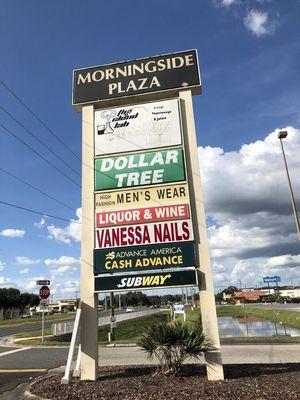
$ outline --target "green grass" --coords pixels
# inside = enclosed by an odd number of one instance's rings
[[[154,320],[161,319],[165,318],[166,314],[164,312],[159,314],[153,315],[132,319],[118,323],[116,329],[116,343],[135,343],[140,337],[144,331]],[[111,326],[107,325],[99,328],[99,335],[98,335],[100,343],[107,343],[108,339],[108,332],[110,332],[110,327]]]
[[[116,339],[114,343],[136,343],[136,342],[142,334],[145,329],[153,320],[157,319],[161,319],[165,318],[166,313],[162,313],[153,315],[132,319],[118,323],[116,329]],[[71,335],[54,338],[45,338],[44,345],[69,345],[71,337]],[[106,326],[99,327],[98,334],[100,344],[108,344],[108,332],[110,332],[110,325],[104,325]],[[17,338],[26,338],[36,336],[41,336],[41,330],[36,330],[36,331],[21,333],[16,335]],[[22,340],[18,341],[17,344],[30,345],[41,345],[41,339],[34,338],[35,339]],[[45,335],[51,334],[50,329],[45,329]]]
[[[255,315],[272,322],[279,323],[281,322],[288,326],[300,329],[300,313],[289,311],[274,310],[251,307],[233,306],[217,306],[217,312],[218,316],[227,316],[238,317],[250,315]],[[117,323],[116,331],[116,339],[115,343],[136,343],[139,338],[147,326],[156,318],[162,318],[169,313],[167,312],[160,314],[137,318]],[[276,342],[280,343],[295,342],[299,342],[298,338],[276,337],[248,337],[246,338],[226,338],[222,339],[222,343],[249,343]],[[70,337],[63,336],[59,338],[46,338],[43,345],[69,345]],[[99,344],[108,344],[108,333],[111,327],[107,325],[99,328]],[[187,309],[187,321],[197,321],[200,317],[200,310],[196,309],[193,311]],[[37,330],[33,332],[28,332],[16,335],[19,338],[24,338],[41,335],[41,330]],[[34,345],[41,345],[41,339],[31,339],[17,342],[21,344]],[[44,334],[50,334],[50,330],[46,329]]]
[[[258,316],[266,320],[276,323],[282,323],[288,326],[300,329],[300,313],[292,311],[272,310],[252,307],[232,306],[217,306],[217,316],[231,316],[236,317],[253,315],[254,316]]]
[[[1,331],[1,327],[10,327],[35,324],[41,323],[42,316],[40,314],[39,316],[35,316],[30,318],[18,318],[3,320],[0,321],[0,329]],[[58,313],[58,314],[49,315],[45,315],[45,322],[49,322],[53,321],[62,320],[74,319],[75,317],[75,313],[69,314]]]

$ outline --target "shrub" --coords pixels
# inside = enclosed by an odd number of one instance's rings
[[[185,323],[180,320],[170,322],[166,321],[154,321],[145,331],[138,343],[147,354],[150,359],[157,358],[160,364],[160,372],[166,375],[174,375],[178,373],[182,367],[184,361],[189,357],[197,359],[206,351],[212,348],[206,339],[203,333],[202,326],[200,321],[192,324]]]

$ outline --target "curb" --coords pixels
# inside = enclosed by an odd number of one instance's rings
[[[34,384],[43,379],[45,379],[44,375],[43,377],[39,378],[38,378],[33,382],[28,385],[25,390],[23,394],[23,399],[26,400],[50,400],[50,399],[42,397],[35,395],[30,392],[30,389]]]
[[[48,373],[42,376],[38,377],[32,382],[26,386],[24,391],[23,394],[22,399],[31,400],[52,400],[47,398],[41,397],[32,393],[31,392],[30,390],[32,386],[38,382],[44,379],[57,375],[61,371],[63,367],[61,366],[48,371]]]

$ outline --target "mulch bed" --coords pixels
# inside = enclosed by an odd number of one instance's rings
[[[155,367],[147,366],[105,367],[99,369],[99,379],[95,382],[82,381],[72,378],[69,385],[61,385],[60,380],[62,375],[51,376],[39,381],[32,387],[31,392],[42,397],[58,400],[88,400],[92,399],[105,400],[195,400],[277,400],[300,400],[300,364],[260,364],[224,365],[225,381],[207,381],[204,366],[192,365],[185,365],[183,372],[179,375],[174,377],[167,377],[160,375],[154,375],[156,371]]]

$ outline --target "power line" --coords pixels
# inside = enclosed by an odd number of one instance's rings
[[[67,208],[71,210],[76,212],[76,210],[59,200],[43,191],[35,186],[29,183],[10,172],[1,167],[0,166],[0,170],[10,176],[26,185],[31,188],[39,192],[49,198],[57,202]]]
[[[81,161],[80,157],[78,157],[76,153],[74,153],[72,149],[52,130],[46,123],[44,123],[38,115],[33,112],[33,110],[22,101],[13,90],[9,88],[7,84],[5,83],[0,79],[0,83],[6,88],[6,90],[10,92],[12,96],[14,96],[35,118],[37,120],[57,139],[60,143],[72,153],[74,157],[75,157],[80,161]]]
[[[6,205],[12,207],[36,214],[48,217],[73,223],[81,224],[81,222],[68,219],[56,216],[46,213],[38,211],[23,207],[24,206],[19,206],[15,204],[10,203],[0,200],[0,204]]]
[[[54,168],[55,169],[61,174],[64,176],[74,184],[80,188],[81,186],[75,181],[70,177],[66,174],[60,169],[53,164],[40,154],[24,141],[21,139],[10,130],[2,124],[0,122],[0,127],[6,131],[12,136],[19,141],[31,151],[44,161]]]
[[[0,104],[0,109],[8,115],[20,126],[29,134],[33,137],[41,144],[52,154],[57,158],[69,168],[76,174],[79,176],[82,176],[71,166],[61,157],[55,152],[45,143],[31,131],[27,128],[16,118],[7,110],[2,106]]]

